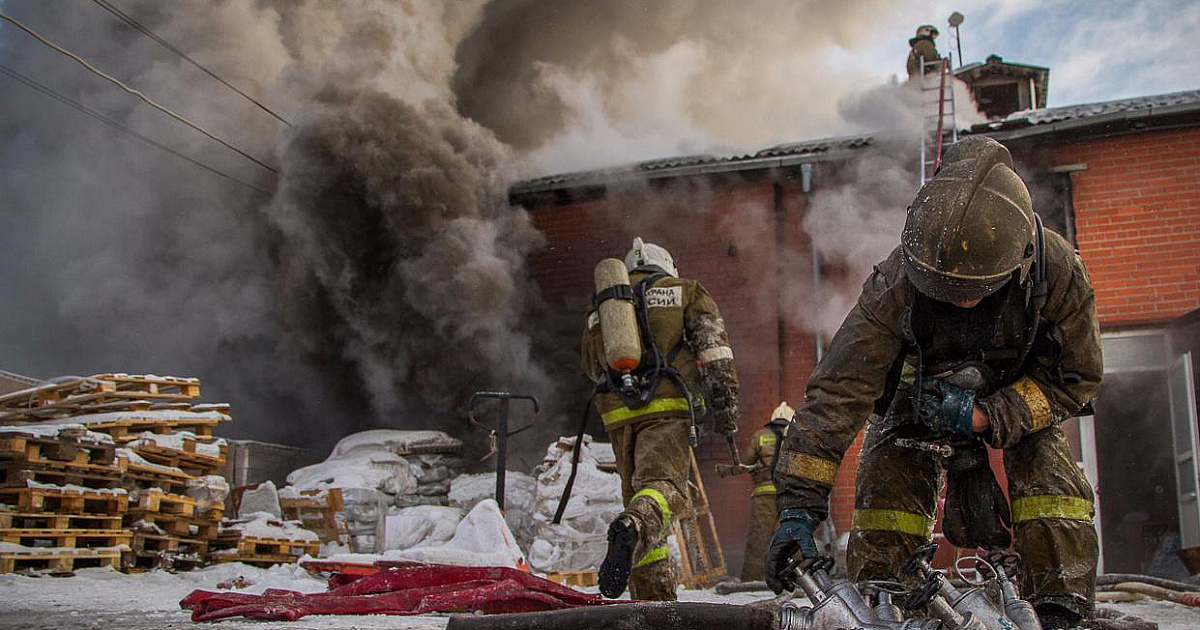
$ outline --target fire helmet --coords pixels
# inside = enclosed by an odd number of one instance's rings
[[[632,271],[638,268],[648,266],[656,266],[673,277],[678,277],[678,273],[670,253],[663,247],[650,243],[645,243],[641,237],[635,237],[631,249],[626,255],[624,261],[628,270]]]
[[[954,303],[978,300],[998,290],[1012,277],[1023,283],[1027,278],[1036,253],[1036,225],[1029,191],[1014,170],[1011,155],[1007,148],[991,138],[974,135],[946,148],[941,168],[919,190],[910,208],[902,234],[903,267],[907,277],[920,292],[937,300]]]
[[[792,419],[796,411],[785,402],[784,400],[772,413],[768,424],[788,424]]]
[[[929,24],[925,24],[917,27],[915,35],[919,38],[922,37],[936,38],[939,34],[938,29],[934,26]]]

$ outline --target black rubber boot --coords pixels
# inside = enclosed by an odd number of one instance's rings
[[[637,530],[634,520],[628,514],[621,514],[610,526],[607,533],[608,543],[607,553],[599,571],[598,578],[600,591],[606,598],[616,598],[625,592],[632,568],[634,551],[637,544]]]
[[[1068,630],[1082,627],[1082,616],[1062,606],[1051,604],[1044,604],[1034,608],[1043,630]]]

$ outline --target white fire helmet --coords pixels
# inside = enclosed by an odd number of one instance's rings
[[[918,27],[916,31],[916,37],[925,37],[936,38],[939,34],[938,29],[932,25],[926,24]]]
[[[796,411],[785,402],[784,400],[772,413],[770,419],[769,424],[785,424],[791,421]]]
[[[635,237],[631,249],[626,255],[624,261],[628,270],[632,271],[640,267],[653,265],[658,267],[671,276],[678,277],[678,273],[670,253],[663,247],[650,243],[645,243],[641,237]]]

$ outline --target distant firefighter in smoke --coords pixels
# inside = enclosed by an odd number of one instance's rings
[[[1095,300],[1088,274],[1070,244],[1055,232],[1043,229],[1007,149],[988,137],[972,137],[949,147],[940,171],[919,190],[909,212],[899,247],[875,269],[812,376],[775,465],[780,523],[766,557],[766,580],[777,593],[794,585],[781,572],[794,554],[817,555],[811,532],[826,515],[828,498],[843,454],[872,411],[882,419],[867,428],[858,472],[853,523],[846,555],[851,581],[896,575],[905,560],[933,535],[941,473],[947,474],[943,532],[956,547],[1004,549],[1013,541],[1020,557],[1019,586],[1047,630],[1070,627],[1091,614],[1098,552],[1092,487],[1076,465],[1060,424],[1092,399],[1103,373]],[[985,444],[1003,450],[1011,508],[991,473]]]
[[[907,74],[911,78],[921,75],[921,66],[925,63],[942,59],[936,48],[935,40],[939,33],[935,26],[926,24],[918,27],[915,36],[909,39],[910,50],[907,60]]]
[[[678,580],[666,541],[673,517],[689,505],[687,486],[695,434],[694,419],[702,416],[705,402],[699,393],[702,387],[710,392],[709,400],[718,433],[733,435],[738,423],[738,381],[725,326],[714,300],[698,281],[680,278],[668,250],[637,238],[624,260],[606,259],[596,266],[597,295],[587,317],[582,342],[582,368],[597,385],[596,408],[611,439],[621,480],[625,508],[608,529],[608,551],[599,573],[600,591],[609,598],[620,596],[628,587],[634,599],[675,600]]]
[[[772,471],[788,427],[795,412],[785,401],[773,410],[769,421],[752,435],[747,448],[742,454],[742,469],[751,475],[753,483],[751,494],[751,512],[741,578],[745,582],[763,579],[761,559],[765,554],[777,521],[777,511],[775,506],[776,490],[772,477]]]

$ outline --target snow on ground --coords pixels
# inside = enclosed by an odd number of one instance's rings
[[[243,575],[251,584],[241,592],[260,593],[268,587],[313,592],[325,591],[325,581],[310,577],[296,565],[284,565],[263,569],[231,562],[187,573],[172,574],[160,571],[127,575],[108,569],[84,569],[67,578],[36,578],[11,574],[0,575],[0,630],[63,630],[120,628],[124,630],[145,630],[199,628],[209,625],[190,622],[189,612],[178,609],[178,601],[195,589],[216,590],[220,583]],[[340,629],[439,630],[446,626],[447,615],[410,617],[346,615],[342,616],[309,616],[295,622],[267,622],[244,620],[224,620],[214,627],[220,630],[293,630]],[[1159,623],[1161,630],[1189,630],[1200,627],[1200,609],[1163,602],[1104,605]],[[682,590],[680,600],[744,604],[768,598],[771,594],[765,591],[719,595],[710,590]]]

